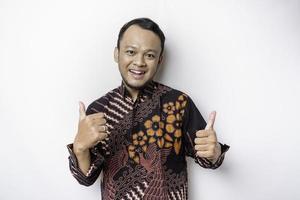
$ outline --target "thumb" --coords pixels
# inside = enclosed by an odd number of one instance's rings
[[[205,128],[205,130],[213,129],[214,124],[216,116],[216,111],[212,111],[209,116],[208,122]]]
[[[84,119],[86,116],[86,111],[85,106],[83,102],[79,101],[79,114],[80,120]]]

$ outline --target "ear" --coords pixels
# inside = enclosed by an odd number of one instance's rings
[[[115,47],[114,52],[114,60],[117,64],[119,59],[118,53],[119,55],[119,51],[117,47]]]
[[[161,54],[159,58],[158,65],[160,65],[162,63],[164,55],[163,57],[163,53],[162,56]]]

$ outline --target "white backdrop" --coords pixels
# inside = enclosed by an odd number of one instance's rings
[[[300,1],[284,0],[183,1],[169,0],[134,1],[58,0],[47,1],[33,0],[0,0],[0,121],[1,129],[0,152],[0,200],[26,200],[101,199],[99,181],[89,188],[79,185],[69,172],[66,145],[72,142],[76,132],[78,117],[78,101],[81,100],[88,104],[122,82],[116,65],[113,60],[113,53],[119,29],[124,23],[136,17],[150,17],[160,25],[166,35],[166,51],[165,62],[155,80],[188,93],[192,98],[206,119],[211,110],[218,110],[215,126],[220,141],[229,144],[231,148],[222,167],[217,170],[204,170],[189,159],[189,192],[191,200],[254,200],[295,200],[300,198],[300,164],[299,159],[300,145],[299,141],[300,77]]]

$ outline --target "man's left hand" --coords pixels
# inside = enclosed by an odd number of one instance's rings
[[[216,116],[216,111],[214,111],[210,113],[210,114],[208,122],[204,130],[200,130],[196,132],[195,144],[195,148],[197,156],[208,159],[212,162],[215,163],[221,154],[221,147],[219,143],[218,142],[215,130],[213,128]]]

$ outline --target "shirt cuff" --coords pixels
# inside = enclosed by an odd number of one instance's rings
[[[225,154],[229,149],[231,147],[226,144],[223,144],[219,143],[221,146],[221,153],[219,157],[216,162],[213,163],[213,162],[206,158],[202,158],[196,155],[195,158],[196,163],[197,163],[201,166],[205,168],[216,169],[221,166],[225,157]]]
[[[92,175],[97,169],[101,167],[104,162],[104,158],[100,153],[97,148],[98,147],[93,148],[90,150],[91,156],[91,164],[87,174],[84,174],[79,167],[78,161],[76,156],[73,150],[73,144],[68,144],[67,147],[68,150],[70,155],[69,157],[70,165],[70,169],[72,173],[78,173],[82,176],[88,177]]]

